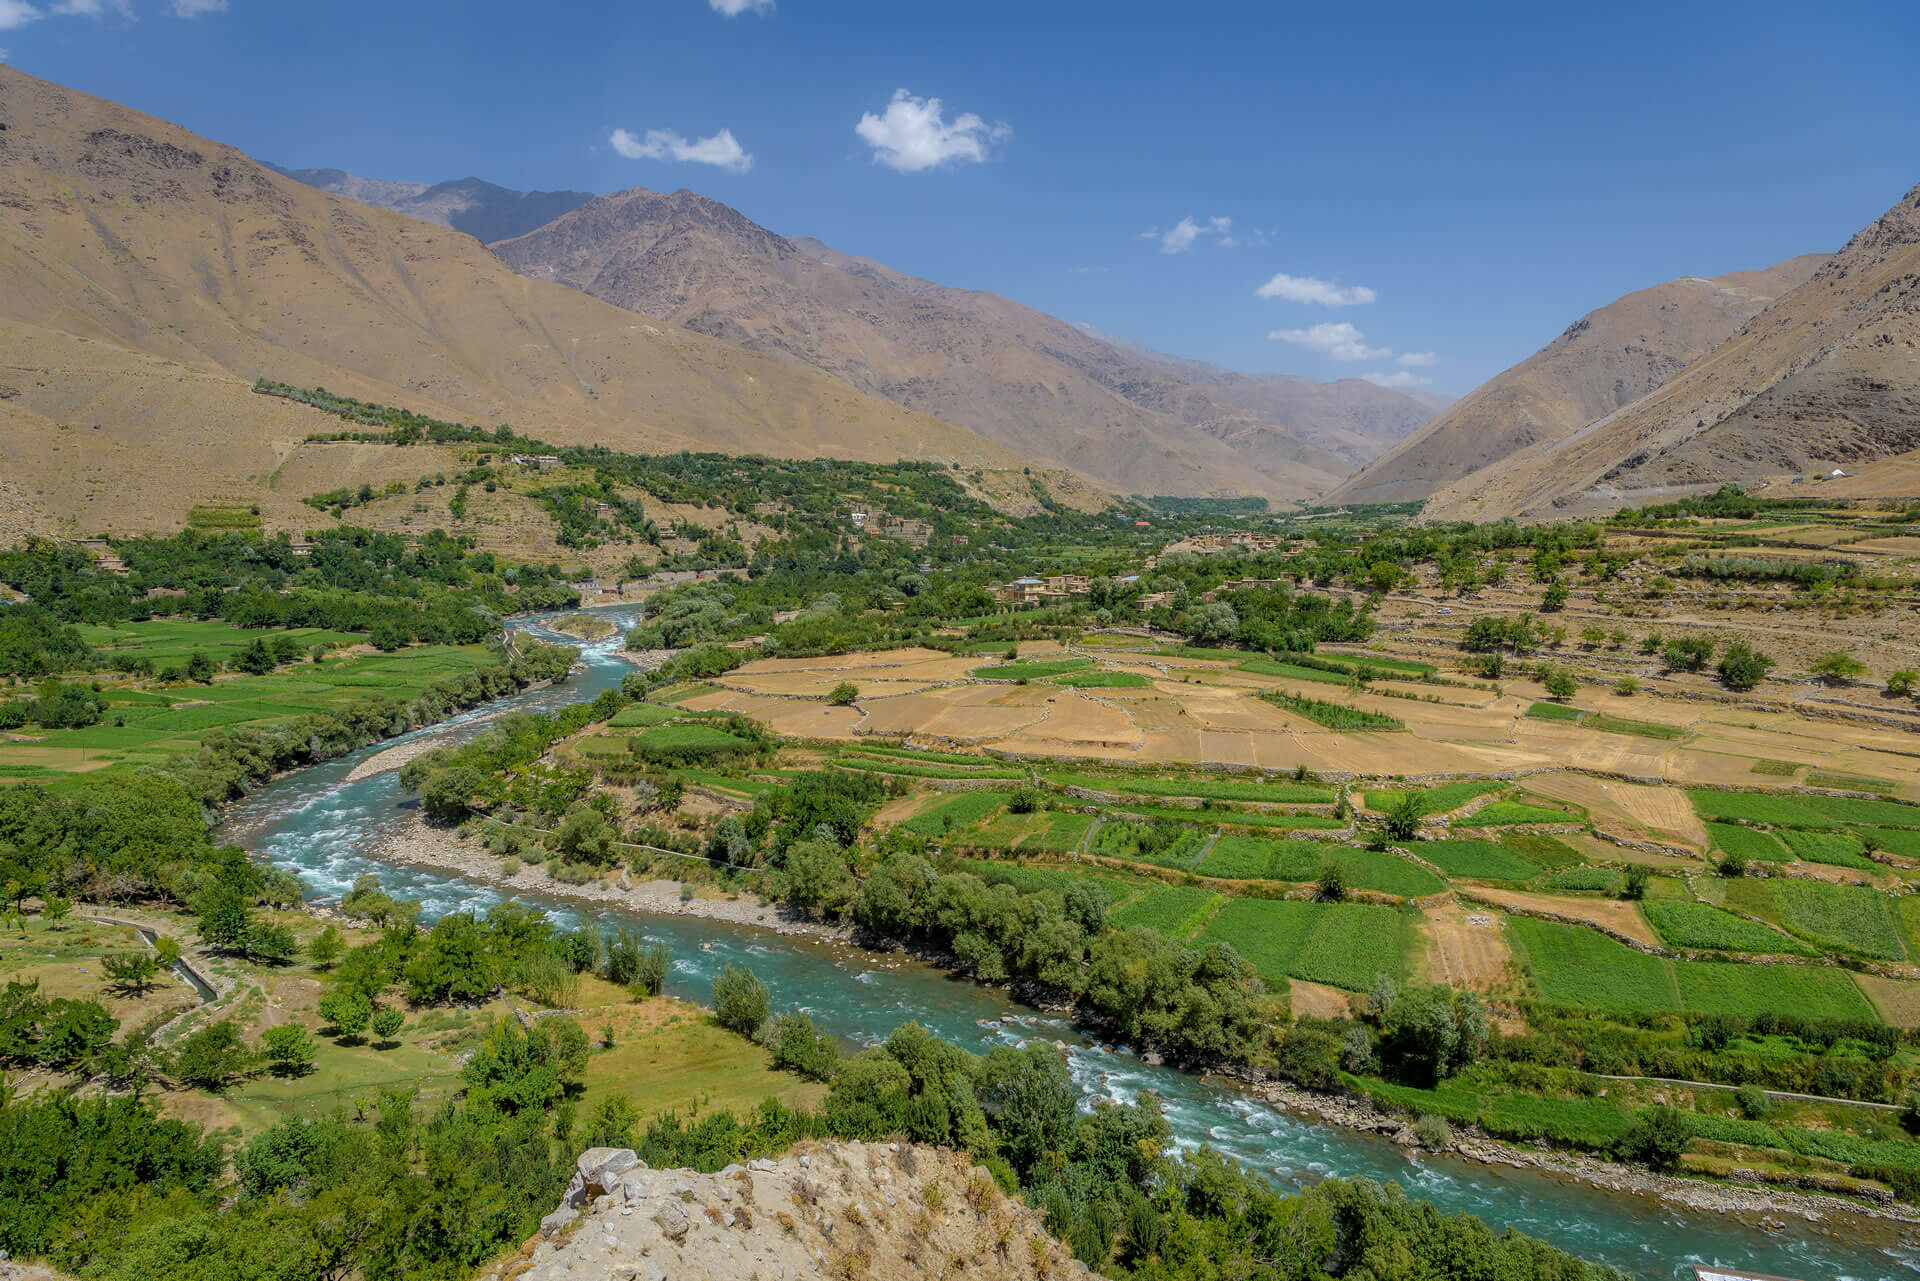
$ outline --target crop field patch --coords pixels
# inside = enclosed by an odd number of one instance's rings
[[[1439,867],[1449,877],[1518,881],[1532,879],[1542,870],[1501,845],[1486,841],[1455,839],[1412,843],[1409,847],[1412,853]]]
[[[1896,927],[1888,896],[1873,888],[1835,885],[1798,879],[1771,883],[1781,907],[1782,921],[1788,929],[1815,944],[1888,960],[1903,960],[1906,955]]]
[[[1093,833],[1091,851],[1109,857],[1146,862],[1163,867],[1182,869],[1189,867],[1207,839],[1207,834],[1199,828],[1166,824],[1114,822],[1104,824]]]
[[[1677,948],[1734,952],[1817,955],[1817,951],[1800,941],[1741,916],[1706,904],[1683,900],[1656,900],[1642,903],[1642,912],[1666,945]]]
[[[1270,982],[1282,982],[1290,975],[1317,922],[1320,904],[1242,898],[1229,901],[1208,923],[1196,944],[1222,942],[1231,946]]]
[[[1319,699],[1294,695],[1281,691],[1269,691],[1259,696],[1266,701],[1329,729],[1351,732],[1403,731],[1407,727],[1403,721],[1392,715]]]
[[[1055,784],[1119,794],[1161,797],[1187,797],[1267,804],[1331,804],[1335,798],[1334,790],[1324,785],[1286,781],[1263,782],[1217,779],[1105,778],[1091,775],[1050,773],[1044,777]]]
[[[1698,790],[1689,793],[1697,813],[1705,820],[1743,820],[1776,826],[1831,830],[1839,826],[1839,822],[1809,805],[1814,798],[1789,798],[1775,794]]]
[[[1582,821],[1579,815],[1566,811],[1515,801],[1497,801],[1460,821],[1462,826],[1502,826],[1557,823],[1577,823]]]
[[[1417,792],[1421,798],[1420,813],[1424,815],[1448,813],[1483,795],[1501,792],[1511,785],[1498,781],[1468,781],[1440,785]],[[1364,795],[1366,807],[1378,813],[1385,813],[1401,802],[1408,792],[1404,790],[1369,790]]]
[[[1710,822],[1706,824],[1712,848],[1726,854],[1737,854],[1750,860],[1773,862],[1788,862],[1793,857],[1778,838],[1771,833],[1728,823]]]
[[[1584,722],[1584,727],[1594,731],[1665,740],[1676,740],[1686,737],[1690,731],[1680,726],[1616,717],[1598,712]]]
[[[1538,881],[1539,889],[1555,892],[1595,892],[1616,896],[1624,886],[1624,874],[1616,868],[1595,866],[1569,868],[1554,872]]]
[[[840,767],[865,772],[900,777],[950,780],[975,778],[1001,780],[1016,780],[1024,777],[1021,771],[1008,768],[994,768],[974,769],[948,765],[919,765],[891,758],[884,759],[849,755],[836,759],[835,764]]]
[[[1558,722],[1578,722],[1586,713],[1578,708],[1562,704],[1543,701],[1536,701],[1529,706],[1525,715],[1530,718]]]
[[[1669,963],[1662,958],[1641,953],[1591,929],[1514,915],[1507,920],[1509,935],[1545,1000],[1550,1004],[1627,1013],[1671,1011],[1678,1008],[1679,998]]]
[[[1425,868],[1392,854],[1341,845],[1301,840],[1270,841],[1241,836],[1221,836],[1195,869],[1198,874],[1233,879],[1315,882],[1329,862],[1341,868],[1350,887],[1403,897],[1416,897],[1439,892],[1446,885]]]
[[[1800,766],[1792,762],[1773,759],[1760,759],[1753,762],[1751,772],[1756,774],[1779,777],[1792,777]]]
[[[957,832],[995,813],[1006,803],[1007,794],[994,791],[972,791],[955,794],[901,824],[909,831],[932,838],[939,838],[951,832]]]
[[[1684,1006],[1689,1010],[1747,1018],[1764,1012],[1789,1013],[1812,1019],[1855,1019],[1879,1023],[1878,1014],[1849,973],[1837,968],[1805,966],[1763,966],[1721,962],[1675,961],[1674,969]]]
[[[1546,869],[1560,869],[1577,867],[1586,861],[1585,856],[1557,836],[1545,833],[1508,833],[1500,837],[1500,844],[1513,851],[1521,857]]]
[[[1820,787],[1838,790],[1863,791],[1892,795],[1899,785],[1889,780],[1816,771],[1808,775],[1805,783],[1811,787]]]
[[[1796,858],[1806,862],[1840,866],[1869,871],[1877,870],[1878,865],[1863,855],[1864,845],[1858,837],[1848,833],[1821,832],[1789,829],[1780,835]]]
[[[1262,657],[1247,660],[1238,664],[1237,669],[1251,674],[1343,686],[1349,682],[1350,674],[1326,671],[1267,659]]]
[[[1053,683],[1070,688],[1150,688],[1153,682],[1147,677],[1137,673],[1113,671],[1098,671],[1065,675],[1054,678]]]
[[[1807,807],[1828,818],[1852,825],[1898,828],[1920,828],[1920,806],[1893,801],[1817,796],[1801,797]]]
[[[1404,977],[1407,923],[1401,911],[1387,906],[1345,903],[1316,905],[1321,910],[1306,945],[1293,967],[1291,976],[1353,991],[1366,991],[1381,973],[1399,979]]]
[[[1111,913],[1109,922],[1120,927],[1142,927],[1154,930],[1174,940],[1183,942],[1204,924],[1224,897],[1214,891],[1192,886],[1157,886]]]
[[[686,714],[677,709],[649,703],[634,703],[622,709],[608,723],[614,728],[633,728],[651,726],[676,719]]]
[[[1089,816],[1080,814],[1054,813],[1047,815],[1039,831],[1025,841],[1021,848],[1025,850],[1063,853],[1077,850],[1085,839],[1094,820]]]
[[[971,674],[976,677],[999,680],[1038,680],[1085,670],[1091,666],[1090,660],[1079,658],[1053,660],[1017,661],[984,666],[972,669]]]
[[[1856,830],[1863,839],[1871,839],[1878,849],[1903,857],[1920,858],[1920,831],[1880,828],[1861,828]]]

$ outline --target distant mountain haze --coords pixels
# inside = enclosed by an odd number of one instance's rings
[[[520,236],[592,200],[593,193],[569,191],[516,191],[472,177],[434,184],[366,179],[335,169],[289,169],[268,163],[267,167],[306,185],[465,233],[485,242]]]
[[[1330,501],[1365,503],[1416,501],[1540,442],[1558,440],[1661,386],[1698,357],[1712,350],[1777,298],[1809,279],[1827,258],[1809,254],[1760,271],[1744,271],[1712,279],[1684,278],[1637,291],[1585,315],[1539,352],[1480,386],[1354,475],[1330,496]]]
[[[87,529],[178,526],[189,503],[217,498],[260,502],[265,516],[289,525],[314,515],[272,484],[281,464],[309,433],[339,430],[340,420],[248,390],[258,376],[485,425],[503,423],[559,443],[598,443],[629,450],[701,449],[798,457],[917,458],[990,468],[1021,468],[1023,457],[973,433],[822,376],[591,298],[579,291],[518,276],[470,236],[317,190],[272,172],[239,152],[128,108],[0,68],[0,316],[0,476],[16,479],[15,498]]]
[[[1314,410],[1337,422],[1307,423],[1242,405],[1185,376],[1168,358],[1147,356],[992,293],[943,286],[828,247],[815,239],[783,237],[722,204],[687,190],[666,194],[636,189],[597,198],[534,232],[492,246],[508,264],[536,279],[564,282],[592,294],[838,377],[860,388],[973,430],[1026,456],[1075,470],[1121,492],[1157,494],[1257,494],[1308,501],[1336,485],[1354,464],[1338,450],[1361,448],[1361,435],[1337,437],[1338,411]],[[1416,426],[1428,413],[1417,401],[1400,397],[1377,430]],[[1369,387],[1368,401],[1396,394]]]
[[[1438,517],[1476,519],[1487,513],[1540,517],[1577,514],[1731,481],[1748,481],[1838,466],[1852,471],[1920,448],[1920,187],[1915,188],[1802,280],[1720,342],[1648,393],[1566,435],[1539,443],[1435,493],[1426,510]],[[1809,259],[1781,265],[1798,274]]]

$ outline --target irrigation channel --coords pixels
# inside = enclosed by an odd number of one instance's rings
[[[770,986],[775,1010],[800,1009],[851,1044],[870,1042],[911,1020],[978,1052],[1036,1037],[1064,1043],[1083,1098],[1131,1099],[1144,1089],[1157,1092],[1182,1143],[1213,1145],[1290,1189],[1332,1175],[1391,1180],[1448,1212],[1467,1212],[1647,1278],[1681,1278],[1692,1264],[1713,1264],[1811,1280],[1920,1276],[1920,1248],[1899,1244],[1896,1229],[1848,1222],[1842,1230],[1791,1218],[1776,1232],[1727,1216],[1680,1209],[1648,1197],[1611,1192],[1543,1173],[1434,1156],[1412,1156],[1384,1139],[1283,1113],[1228,1086],[1092,1044],[1066,1021],[1019,1005],[1005,994],[895,956],[883,958],[853,948],[695,917],[615,910],[554,897],[525,896],[563,923],[589,916],[665,941],[675,957],[668,992],[704,1002],[715,974],[728,962],[748,965]],[[314,899],[335,899],[361,874],[376,871],[391,894],[421,899],[425,921],[456,910],[484,911],[503,897],[496,889],[449,873],[381,862],[366,852],[411,813],[394,771],[346,782],[354,764],[405,739],[393,741],[277,779],[235,806],[226,819],[228,834],[263,858],[302,874]],[[586,670],[560,686],[513,695],[418,733],[472,735],[503,710],[546,710],[591,698],[633,669],[614,655],[619,636],[584,648]],[[529,618],[514,626],[544,639],[579,644]],[[623,631],[636,620],[634,606],[601,608]]]

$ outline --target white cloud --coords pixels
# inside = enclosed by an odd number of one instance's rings
[[[1431,367],[1437,363],[1437,354],[1428,350],[1427,352],[1410,352],[1404,353],[1398,357],[1397,363],[1404,367]]]
[[[1298,329],[1274,331],[1268,336],[1273,339],[1306,346],[1341,361],[1382,358],[1392,355],[1391,349],[1366,346],[1363,333],[1349,322],[1319,323],[1305,330]]]
[[[1162,253],[1175,254],[1188,252],[1201,237],[1214,236],[1222,247],[1233,247],[1236,243],[1231,234],[1232,221],[1229,217],[1215,216],[1198,223],[1191,217],[1184,217],[1166,232],[1148,231],[1143,238],[1160,240]]]
[[[774,7],[774,0],[709,0],[712,10],[729,18],[751,11],[758,14],[770,13]]]
[[[1377,295],[1373,289],[1363,286],[1343,287],[1313,277],[1296,277],[1279,272],[1256,290],[1257,296],[1267,299],[1276,298],[1292,302],[1333,306],[1343,306],[1369,304],[1376,301]]]
[[[43,16],[40,11],[24,0],[0,0],[0,30],[17,29]]]
[[[948,123],[944,118],[944,106],[939,98],[917,98],[904,88],[896,91],[883,114],[864,113],[855,128],[857,135],[874,149],[876,161],[903,173],[917,172],[952,162],[984,162],[989,144],[1010,137],[1013,130],[1004,123],[987,124],[981,117],[968,111]]]
[[[134,16],[129,0],[56,0],[49,11],[55,15],[89,17],[99,19],[111,12],[130,19]]]
[[[228,7],[228,0],[172,0],[169,10],[172,16],[184,19],[192,19],[211,13],[226,12]]]
[[[1399,389],[1429,385],[1433,380],[1402,370],[1391,373],[1371,372],[1361,375],[1364,380],[1381,387]]]
[[[745,151],[728,129],[724,128],[714,135],[692,142],[671,130],[648,130],[642,139],[624,129],[614,129],[609,142],[618,154],[629,159],[663,159],[711,165],[737,173],[747,172],[753,164],[753,157]]]

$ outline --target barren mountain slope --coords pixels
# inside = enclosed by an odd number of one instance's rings
[[[1330,496],[1330,501],[1361,503],[1416,501],[1482,468],[1508,458],[1536,442],[1556,440],[1650,392],[1717,344],[1780,296],[1807,280],[1826,258],[1808,254],[1763,270],[1739,272],[1716,278],[1682,278],[1630,294],[1581,318],[1541,351],[1485,383],[1354,476]]]
[[[261,487],[294,441],[339,422],[247,394],[253,378],[264,376],[479,423],[505,422],[557,442],[876,459],[935,458],[994,467],[1019,467],[1019,456],[974,434],[815,374],[513,273],[469,237],[320,192],[269,172],[237,152],[165,123],[0,66],[0,335],[0,381],[19,393],[0,400],[0,443],[9,477],[57,515],[76,514],[75,503],[127,507],[129,493],[182,514],[189,503]],[[85,448],[60,449],[62,432],[87,433]]]
[[[1920,448],[1920,187],[1915,188],[1798,286],[1663,386],[1561,440],[1538,445],[1436,494],[1427,510],[1446,518],[1478,518],[1489,514],[1552,515],[1613,508],[1636,499],[1834,465],[1854,467]]]
[[[684,190],[667,196],[637,189],[598,198],[537,231],[493,246],[505,261],[534,279],[562,281],[597,296],[835,375],[857,387],[965,426],[1035,459],[1066,465],[1118,489],[1147,493],[1258,493],[1298,499],[1325,491],[1349,468],[1343,460],[1071,325],[989,293],[950,289],[765,229],[725,205]]]
[[[463,232],[485,242],[509,238],[529,232],[592,199],[594,193],[571,191],[517,191],[472,177],[433,184],[365,179],[337,169],[290,169],[268,163],[267,167],[287,177],[328,192],[398,212],[417,219]]]

